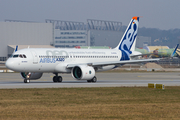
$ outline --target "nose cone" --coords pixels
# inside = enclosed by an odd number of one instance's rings
[[[9,69],[13,70],[14,66],[14,64],[13,60],[8,59],[5,64],[5,66]]]

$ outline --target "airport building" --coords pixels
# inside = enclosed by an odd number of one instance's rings
[[[18,48],[24,48],[24,46],[33,47],[40,47],[38,48],[49,47],[68,48],[72,48],[76,46],[108,46],[112,48],[116,47],[120,40],[124,32],[123,30],[122,32],[122,23],[113,21],[97,20],[87,19],[87,23],[81,22],[64,21],[58,20],[52,20],[48,19],[44,21],[46,22],[44,23],[32,22],[27,21],[11,20],[5,20],[4,22],[0,22],[0,42],[1,40],[0,48],[0,61],[6,61],[7,58],[12,54],[14,50],[16,45],[22,46]],[[141,47],[145,44],[151,45],[150,41],[152,40],[148,37],[146,37],[138,36],[136,46]]]
[[[5,61],[12,53],[11,45],[50,45],[50,43],[52,40],[52,24],[48,23],[39,23],[31,22],[17,21],[7,20],[4,22],[0,22],[0,42],[1,40],[0,49],[0,61]],[[9,49],[9,53],[8,51]]]
[[[108,46],[112,48],[116,47],[120,40],[123,34],[122,29],[122,22],[109,21],[99,20],[88,19],[87,22],[87,32],[88,42],[88,46]]]
[[[63,21],[57,20],[46,20],[46,23],[51,23],[53,27],[53,38],[52,45],[55,47],[67,48],[71,48],[77,46],[83,46],[87,45],[86,33],[86,29],[84,23],[82,22]]]

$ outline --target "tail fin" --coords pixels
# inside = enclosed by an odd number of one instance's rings
[[[16,48],[14,52],[16,52],[18,49],[18,45],[16,45]]]
[[[174,56],[179,45],[178,43],[174,50],[172,54],[171,53],[171,57],[175,57]]]
[[[137,33],[138,29],[139,17],[136,17],[136,16],[132,18],[123,36],[118,45],[115,49],[118,49],[122,51],[122,55],[121,60],[129,60],[130,58],[129,56],[132,52],[133,50],[134,52],[135,48]]]

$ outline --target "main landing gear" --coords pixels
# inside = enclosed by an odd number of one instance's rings
[[[92,82],[93,83],[97,82],[97,79],[95,75],[91,80],[87,80],[87,82]]]
[[[54,73],[56,76],[53,77],[53,82],[62,82],[62,77],[57,75],[59,74],[58,73]]]

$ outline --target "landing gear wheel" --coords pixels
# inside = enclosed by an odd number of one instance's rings
[[[57,82],[62,82],[62,77],[60,76],[57,77]]]
[[[54,76],[53,78],[53,82],[57,82],[57,76]]]
[[[95,75],[91,80],[87,80],[87,82],[93,82],[93,83],[97,82],[97,79]]]
[[[27,79],[24,79],[24,83],[27,83]]]
[[[87,80],[87,82],[91,82],[91,80]]]
[[[30,81],[31,80],[27,79],[27,83],[30,83]]]
[[[24,79],[24,83],[30,83],[30,80],[28,79]]]
[[[62,82],[62,77],[60,76],[54,76],[53,78],[53,82]]]
[[[94,76],[91,81],[94,83],[97,82],[97,78]]]

